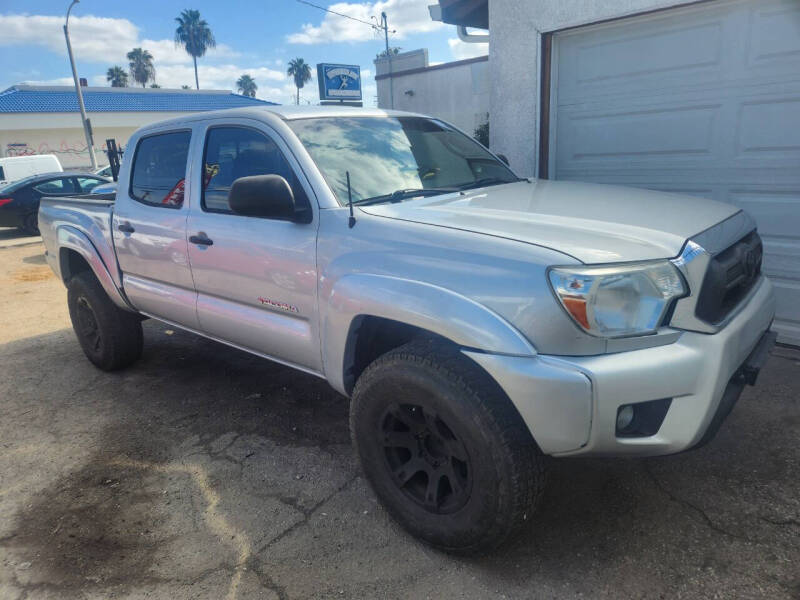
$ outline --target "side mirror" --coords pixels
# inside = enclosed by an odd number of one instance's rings
[[[283,177],[276,175],[256,175],[239,178],[234,181],[228,196],[229,205],[232,212],[238,215],[295,221],[295,202],[294,195],[289,184]]]
[[[510,166],[509,159],[504,154],[498,153],[495,155],[504,163],[508,166]]]

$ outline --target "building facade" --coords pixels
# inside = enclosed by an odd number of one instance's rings
[[[776,286],[778,303],[776,326],[782,341],[800,345],[800,2],[793,0],[522,0],[440,0],[433,13],[449,24],[489,29],[490,124],[492,150],[507,155],[518,174],[629,185],[708,197],[742,207],[756,218],[765,248],[764,269]]]
[[[0,93],[0,157],[36,154],[55,154],[65,168],[82,168],[91,165],[74,88],[69,86],[38,86],[16,85]],[[161,120],[194,112],[271,103],[218,90],[203,91],[129,88],[86,87],[82,90],[87,113],[93,132],[95,151],[99,165],[109,164],[104,152],[106,139],[112,138],[124,147],[130,135],[141,126]]]
[[[378,107],[428,114],[451,123],[470,134],[488,119],[490,92],[489,87],[488,56],[481,57],[434,65],[429,65],[427,49],[422,49],[394,55],[391,62],[385,58],[375,60]]]

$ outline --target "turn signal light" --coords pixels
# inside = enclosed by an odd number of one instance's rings
[[[579,298],[563,297],[562,301],[565,307],[572,317],[582,326],[586,329],[590,329],[590,324],[588,320],[586,300]]]

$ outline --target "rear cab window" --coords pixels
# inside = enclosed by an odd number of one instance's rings
[[[184,201],[185,179],[191,135],[189,130],[150,135],[139,140],[134,155],[130,189],[130,196],[141,203],[168,208],[181,208]]]

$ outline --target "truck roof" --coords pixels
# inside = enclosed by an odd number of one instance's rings
[[[271,115],[286,121],[306,118],[344,116],[370,117],[391,116],[425,116],[418,113],[382,109],[332,105],[320,106],[267,105],[242,108],[237,108],[196,113],[156,122],[143,127],[143,130],[162,127],[166,125],[184,123],[211,118],[225,117],[236,118],[263,118],[265,114]]]

